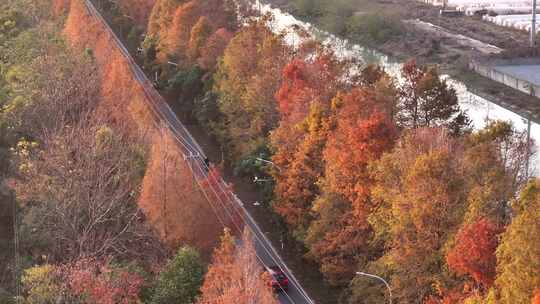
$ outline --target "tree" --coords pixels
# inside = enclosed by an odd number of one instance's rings
[[[535,292],[534,296],[531,302],[531,304],[540,304],[540,289],[537,289]]]
[[[497,268],[497,276],[495,285],[500,295],[500,303],[529,303],[533,297],[535,289],[540,285],[540,277],[537,270],[540,269],[540,248],[538,245],[540,241],[540,180],[536,179],[531,181],[521,193],[520,197],[514,208],[516,214],[511,223],[502,235],[499,247],[496,254],[498,263]]]
[[[371,93],[360,89],[356,89],[345,95],[338,95],[333,102],[340,107],[336,119],[336,126],[329,135],[329,139],[324,151],[324,160],[326,165],[325,184],[328,191],[342,194],[346,199],[350,201],[359,219],[365,218],[364,212],[369,209],[370,187],[373,183],[368,170],[368,164],[380,158],[384,152],[389,151],[392,147],[395,136],[394,127],[389,117],[377,103],[374,97]]]
[[[407,302],[423,299],[434,292],[432,288],[438,283],[443,272],[444,246],[454,231],[456,231],[465,208],[465,198],[462,178],[460,174],[460,160],[461,150],[459,145],[444,129],[421,128],[406,133],[392,152],[385,155],[375,164],[373,173],[377,184],[373,191],[374,199],[384,202],[381,208],[386,208],[383,212],[379,211],[370,219],[377,233],[387,238],[384,242],[389,249],[379,260],[392,275],[391,280],[396,299]]]
[[[207,38],[205,45],[200,49],[200,56],[197,62],[203,69],[210,70],[215,70],[217,63],[218,59],[222,56],[230,40],[232,39],[233,35],[231,32],[224,28],[220,28]]]
[[[188,58],[192,61],[196,61],[200,56],[201,50],[212,33],[212,28],[208,19],[203,15],[192,28],[191,30],[189,43],[188,46]]]
[[[25,299],[28,304],[58,303],[62,299],[65,292],[66,291],[62,283],[62,277],[59,270],[55,266],[48,264],[40,266],[36,266],[26,269],[23,274],[21,280],[23,290],[25,291],[27,295]]]
[[[108,262],[100,262],[91,258],[79,260],[72,264],[66,265],[62,271],[64,279],[72,292],[86,303],[107,304],[126,303],[140,303],[139,294],[141,289],[145,284],[144,278],[138,273],[126,267],[122,267],[114,265]]]
[[[451,248],[446,257],[449,268],[453,271],[460,275],[469,275],[480,285],[486,290],[490,288],[495,279],[496,271],[496,262],[495,251],[498,245],[498,236],[502,231],[501,227],[489,220],[484,218],[463,227],[459,231],[456,237],[456,244]]]
[[[236,7],[232,1],[222,0],[186,1],[168,0],[160,0],[155,4],[149,23],[149,35],[157,39],[158,62],[165,65],[169,59],[173,59],[183,66],[188,67],[194,63],[198,56],[199,49],[210,35],[218,29],[224,28],[230,31],[235,31],[237,26]]]
[[[143,211],[147,218],[159,235],[161,240],[172,248],[187,245],[198,248],[203,256],[210,256],[223,228],[197,182],[190,168],[193,164],[193,159],[185,159],[173,136],[168,129],[164,128],[152,134],[151,142],[152,146],[149,154],[148,165],[141,187],[141,195],[138,201],[140,207]],[[193,170],[197,172],[195,166]]]
[[[167,264],[164,269],[160,272],[154,292],[150,304],[176,303],[181,304],[189,304],[194,302],[196,298],[200,293],[199,290],[203,281],[204,269],[198,253],[194,248],[188,247],[182,247],[173,258]]]
[[[231,40],[225,51],[216,73],[213,91],[218,95],[218,106],[223,115],[223,119],[220,125],[215,130],[235,161],[247,156],[265,144],[268,133],[277,125],[278,117],[277,106],[274,99],[274,94],[282,81],[280,72],[286,61],[287,48],[281,37],[272,33],[266,25],[265,20],[256,22],[252,22],[240,30]]]
[[[212,264],[210,265],[201,290],[202,294],[197,303],[204,304],[231,303],[235,302],[244,303],[253,303],[270,304],[278,303],[276,297],[267,281],[269,278],[261,274],[263,270],[257,258],[251,234],[245,229],[240,245],[235,246],[235,240],[228,230],[225,230],[220,247],[214,252]]]
[[[377,82],[381,80],[385,75],[387,75],[383,67],[373,64],[369,64],[361,71],[360,76],[361,80],[361,84],[366,87],[375,86]]]
[[[309,228],[307,238],[311,246],[309,254],[321,263],[321,269],[324,275],[334,283],[338,283],[350,278],[355,270],[348,265],[354,265],[368,258],[370,249],[368,244],[371,233],[367,219],[374,206],[370,199],[373,182],[368,169],[368,164],[380,158],[384,152],[391,149],[394,139],[394,129],[389,116],[385,114],[370,91],[359,89],[353,89],[349,94],[339,94],[333,101],[333,105],[338,108],[335,118],[335,127],[328,133],[328,140],[324,149],[323,158],[325,164],[324,177],[319,183],[323,185],[322,190],[325,194],[323,198],[335,197],[331,200],[337,203],[344,200],[348,206],[345,210],[337,209],[342,216],[333,220],[334,213],[326,211],[327,208],[321,209],[322,205],[318,205],[312,211],[315,218],[314,226]],[[318,214],[318,210],[326,210],[323,214]],[[322,200],[318,204],[326,202]]]
[[[336,95],[338,91],[345,89],[346,85],[343,81],[342,77],[346,77],[348,70],[348,62],[338,60],[333,53],[333,52],[317,45],[310,51],[314,52],[308,58],[298,57],[292,59],[283,69],[283,81],[279,89],[275,94],[279,107],[279,111],[282,122],[287,122],[293,125],[301,121],[308,114],[311,103],[316,102],[329,107],[332,100]]]
[[[136,140],[119,132],[115,132],[100,122],[95,120],[82,122],[73,126],[66,126],[56,134],[47,135],[40,143],[26,141],[22,141],[17,145],[18,165],[21,177],[16,186],[18,196],[27,206],[23,220],[26,234],[25,238],[31,247],[47,242],[46,253],[51,261],[71,261],[84,257],[130,257],[150,261],[160,258],[162,253],[160,244],[153,233],[144,223],[143,216],[136,204],[139,193],[139,187],[145,168],[144,151]]]
[[[532,151],[527,152],[526,138],[523,133],[516,132],[510,123],[499,121],[494,121],[484,128],[465,137],[464,144],[464,174],[467,178],[467,184],[470,189],[468,195],[469,207],[464,221],[470,223],[480,217],[487,217],[494,221],[501,223],[507,223],[509,219],[508,208],[511,201],[526,182],[524,178],[525,166],[525,158],[527,154],[531,155]]]
[[[447,85],[446,80],[441,80],[438,72],[435,67],[419,67],[414,59],[404,63],[402,70],[402,76],[405,80],[400,89],[401,101],[399,114],[399,121],[404,127],[415,128],[425,126],[438,126],[442,125],[450,127],[457,134],[467,127],[469,123],[464,113],[460,111],[458,102],[455,90]]]
[[[299,129],[306,133],[305,137],[290,160],[288,166],[284,172],[278,172],[279,176],[277,184],[274,191],[276,197],[272,206],[285,220],[294,230],[295,236],[302,241],[305,237],[306,231],[309,225],[310,218],[309,214],[311,207],[313,201],[319,193],[317,182],[323,175],[322,153],[325,145],[328,131],[328,110],[319,104],[313,102],[309,115]]]
[[[158,61],[162,64],[167,64],[167,62],[171,57],[176,58],[178,62],[187,66],[187,53],[192,29],[199,19],[200,13],[199,11],[200,7],[196,1],[187,1],[189,2],[180,3],[175,11],[169,28],[165,28],[166,32],[166,35],[160,35],[158,46]]]
[[[24,19],[23,14],[19,11],[7,5],[2,5],[2,12],[0,15],[0,37],[2,44],[6,41],[16,36],[24,29],[23,24]]]
[[[274,209],[284,217],[287,223],[297,230],[296,234],[299,239],[303,239],[309,222],[309,214],[313,201],[319,192],[317,182],[323,175],[323,150],[326,144],[327,135],[332,125],[332,117],[335,113],[332,109],[332,100],[339,90],[345,87],[341,80],[345,73],[344,63],[340,62],[329,52],[317,48],[316,57],[311,60],[295,58],[283,68],[283,82],[275,95],[279,108],[280,120],[278,128],[272,131],[270,138],[271,145],[275,151],[272,160],[281,169],[272,173],[276,181]]]
[[[22,136],[33,138],[41,138],[47,134],[55,133],[68,124],[75,124],[79,121],[88,119],[96,108],[99,98],[99,84],[97,68],[93,64],[90,58],[67,51],[54,45],[49,46],[50,53],[35,58],[28,68],[29,75],[36,75],[27,78],[18,85],[12,100],[8,104],[4,116],[15,132]]]
[[[148,35],[156,37],[158,39],[163,39],[167,36],[167,31],[171,26],[175,10],[180,2],[179,0],[157,0],[153,6],[149,19],[148,26]]]

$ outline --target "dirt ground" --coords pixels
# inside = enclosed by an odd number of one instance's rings
[[[416,0],[352,0],[352,5],[357,14],[368,13],[379,13],[391,18],[396,18],[403,21],[403,35],[394,38],[381,45],[368,45],[371,47],[377,49],[386,54],[402,59],[415,57],[426,63],[434,63],[442,65],[442,69],[455,68],[456,64],[465,66],[471,56],[483,56],[470,48],[464,46],[454,39],[429,31],[417,27],[408,22],[416,19],[436,25],[443,28],[450,33],[463,35],[482,42],[496,46],[503,49],[510,49],[527,46],[529,36],[527,32],[499,26],[482,20],[478,17],[463,16],[457,17],[440,16],[439,12],[440,8],[425,4]],[[289,0],[270,0],[270,2],[290,12],[292,7]]]
[[[395,16],[403,21],[418,19],[422,21],[431,23],[443,28],[450,33],[463,35],[482,42],[507,50],[527,46],[529,37],[527,32],[499,26],[482,20],[478,17],[463,16],[455,17],[440,16],[439,12],[440,8],[425,4],[415,0],[356,0],[360,12],[377,13],[382,13]],[[391,40],[384,44],[376,47],[385,53],[399,57],[415,57],[424,58],[427,63],[436,63],[441,64],[443,69],[453,69],[455,64],[464,65],[471,58],[485,55],[463,45],[455,39],[416,27],[410,24],[406,24],[405,35]]]
[[[511,58],[533,56],[540,56],[540,47],[532,50],[528,48],[529,36],[527,32],[500,26],[484,21],[479,17],[462,16],[456,17],[440,16],[439,12],[440,8],[425,4],[416,0],[354,0],[353,7],[357,7],[356,13],[379,13],[389,18],[396,18],[402,21],[403,34],[395,37],[381,45],[370,44],[362,41],[358,42],[402,61],[413,58],[424,64],[437,64],[442,72],[466,83],[468,88],[480,95],[493,101],[504,107],[531,118],[535,121],[540,121],[540,111],[536,105],[538,101],[516,90],[481,76],[470,70],[468,66],[471,59],[489,59],[493,57]],[[463,44],[462,39],[456,39],[453,35],[462,35],[481,42],[503,49],[502,53],[489,55],[474,48]],[[415,25],[415,20],[431,23],[443,29],[448,34],[441,34],[436,31],[426,29]],[[290,0],[266,0],[287,11],[293,13]]]

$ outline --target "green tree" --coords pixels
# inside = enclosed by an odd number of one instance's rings
[[[195,299],[199,296],[205,270],[201,261],[198,253],[194,248],[188,247],[183,247],[178,252],[173,259],[169,261],[164,270],[160,274],[150,304],[167,304],[169,303],[186,304],[194,303]]]
[[[402,70],[402,74],[404,81],[400,89],[401,101],[399,115],[399,121],[402,126],[412,128],[436,126],[447,126],[456,134],[458,134],[467,128],[470,122],[466,117],[465,113],[460,110],[455,90],[447,84],[446,80],[441,80],[437,68],[433,67],[419,66],[414,59],[404,63]]]

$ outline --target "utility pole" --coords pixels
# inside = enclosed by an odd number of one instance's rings
[[[13,222],[14,244],[14,271],[15,293],[18,302],[20,300],[21,295],[20,272],[20,259],[19,244],[18,217],[17,202],[14,195],[10,192],[11,201],[12,199],[13,217]]]
[[[526,153],[525,176],[527,180],[529,179],[529,175],[530,149],[530,144],[531,138],[530,140],[531,128],[531,121],[532,120],[528,119],[527,124],[527,134],[526,141],[527,139],[526,146]]]
[[[167,138],[164,137],[165,127],[160,125],[161,146],[161,150],[162,168],[162,191],[163,209],[162,207],[163,231],[164,237],[166,240],[168,236],[167,223],[167,173],[168,145]]]
[[[532,0],[532,20],[530,36],[530,48],[535,47],[536,33],[536,6],[537,0]]]

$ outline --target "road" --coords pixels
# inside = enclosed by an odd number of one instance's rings
[[[85,0],[89,13],[102,24],[130,66],[133,76],[141,86],[145,94],[148,107],[152,112],[158,126],[162,126],[171,132],[184,156],[188,160],[195,179],[201,188],[212,208],[219,210],[233,218],[239,216],[252,233],[257,253],[260,261],[267,266],[279,265],[289,279],[289,287],[287,292],[281,291],[278,296],[280,303],[294,304],[315,303],[308,295],[267,238],[236,195],[232,193],[221,178],[208,174],[209,170],[205,161],[206,157],[203,150],[179,119],[156,89],[143,71],[137,64],[129,52],[90,0]],[[211,186],[204,187],[200,184],[205,181]]]

